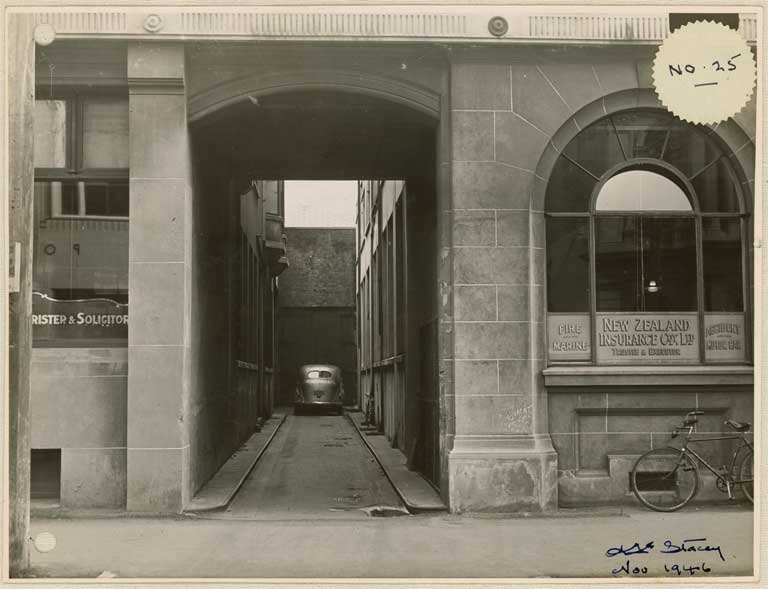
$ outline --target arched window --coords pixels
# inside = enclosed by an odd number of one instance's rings
[[[583,130],[568,144],[554,165],[546,193],[548,342],[549,360],[623,364],[664,363],[741,362],[747,361],[745,307],[747,282],[745,256],[746,217],[739,182],[729,155],[711,135],[664,112],[637,110],[606,116]]]

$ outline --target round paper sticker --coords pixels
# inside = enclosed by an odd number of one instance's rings
[[[52,551],[56,546],[56,538],[52,533],[45,531],[46,532],[41,532],[36,535],[33,540],[34,545],[37,550],[42,553],[46,553]]]
[[[697,21],[683,26],[670,35],[662,44],[656,54],[653,66],[653,78],[656,91],[662,103],[673,113],[683,120],[700,124],[716,124],[739,112],[747,103],[754,90],[756,79],[756,64],[752,51],[740,34],[727,26],[709,21]]]

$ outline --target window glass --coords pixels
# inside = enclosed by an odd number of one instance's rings
[[[695,222],[693,218],[677,218],[641,217],[640,221],[644,282],[643,295],[644,311],[674,312],[693,311],[697,310],[697,286]],[[656,292],[651,284],[656,281]]]
[[[60,206],[58,208],[58,214],[65,215],[80,215],[80,202],[80,184],[71,182],[67,183],[57,182],[51,182],[51,194],[54,202],[53,211],[57,210],[57,207],[55,203],[57,196],[60,197]]]
[[[589,260],[588,217],[548,217],[546,222],[547,248],[547,289],[548,311],[553,312],[585,312],[589,310]]]
[[[611,167],[625,160],[614,126],[610,118],[605,118],[591,125],[578,134],[568,145],[564,151],[565,155],[582,166],[598,178]]]
[[[129,186],[127,182],[120,183],[116,182],[109,185],[109,215],[124,217],[129,217]]]
[[[705,310],[717,312],[724,311],[743,311],[743,302],[741,240],[741,224],[738,218],[722,218],[704,217],[702,221],[702,228]]]
[[[106,184],[87,183],[86,186],[85,196],[86,204],[86,214],[96,216],[104,216],[108,214],[108,206],[107,199],[108,193]]]
[[[627,159],[640,158],[660,158],[672,119],[667,115],[644,111],[635,111],[616,114],[612,117],[622,146]]]
[[[59,300],[73,300],[97,298],[107,298],[120,303],[127,303],[128,253],[128,232],[126,223],[95,224],[87,220],[57,219],[45,214],[46,203],[54,192],[52,186],[61,187],[63,205],[70,199],[63,197],[67,194],[76,194],[77,184],[73,183],[64,184],[57,182],[35,182],[35,208],[40,208],[40,213],[36,212],[33,264],[33,290]],[[72,214],[71,208],[62,205],[62,214]]]
[[[34,115],[34,167],[51,168],[64,168],[67,164],[66,158],[67,134],[67,102],[62,100],[36,100]]]
[[[128,101],[122,98],[89,98],[83,100],[83,167],[88,168],[128,168],[129,143],[128,138]]]
[[[739,212],[739,207],[735,184],[724,158],[721,158],[711,165],[692,179],[691,183],[699,200],[700,207],[703,212]]]
[[[560,157],[555,165],[548,184],[546,202],[547,212],[587,212],[592,191],[596,183],[595,178],[571,162],[568,158]]]
[[[641,302],[638,298],[641,287],[639,283],[641,272],[640,254],[638,246],[638,225],[639,217],[634,216],[624,217],[601,217],[595,219],[596,293],[597,311],[637,311],[641,306]]]
[[[596,210],[617,211],[691,211],[692,207],[685,192],[672,180],[660,174],[646,170],[628,170],[612,177],[601,187],[596,203]]]
[[[713,142],[707,139],[704,134],[689,125],[676,125],[670,130],[670,134],[664,154],[663,159],[673,165],[689,178],[698,172],[721,155],[720,151]]]
[[[595,240],[597,303],[597,311],[648,312],[676,312],[696,310],[696,267],[695,224],[693,218],[674,218],[631,216],[600,216],[595,219]]]

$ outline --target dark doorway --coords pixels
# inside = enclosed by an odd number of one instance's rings
[[[60,499],[61,465],[61,449],[31,449],[31,499],[36,501],[53,502],[58,503]]]

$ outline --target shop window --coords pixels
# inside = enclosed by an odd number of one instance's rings
[[[33,340],[35,346],[98,346],[125,345],[127,337],[129,184],[128,179],[128,99],[126,91],[58,90],[51,96],[49,88],[39,88],[34,114],[35,164],[34,204],[35,218],[33,272]]]
[[[585,129],[568,144],[553,168],[546,195],[548,343],[549,362],[587,362],[608,364],[746,362],[747,354],[744,239],[747,220],[737,175],[727,154],[714,137],[665,113],[650,110],[625,112],[603,118]]]

